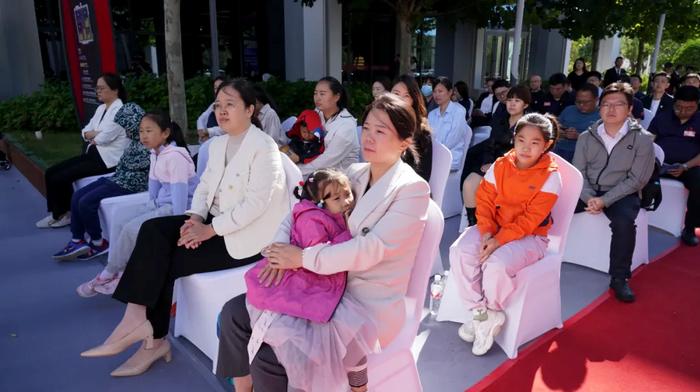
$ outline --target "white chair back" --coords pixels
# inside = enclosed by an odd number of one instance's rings
[[[665,154],[664,150],[657,144],[655,142],[653,145],[656,159],[658,159],[661,165],[663,165],[665,158]]]
[[[287,187],[289,194],[290,211],[298,201],[294,195],[294,189],[298,186],[300,181],[303,181],[302,173],[297,165],[293,163],[289,157],[285,153],[280,153],[285,174],[286,182]]]
[[[296,116],[292,116],[284,120],[281,124],[281,129],[284,134],[290,130],[294,124],[296,122],[297,118]]]
[[[552,152],[548,153],[553,156],[558,164],[559,172],[563,186],[557,201],[552,210],[553,224],[548,233],[548,238],[550,239],[549,250],[563,257],[567,237],[574,210],[580,197],[583,183],[583,179],[582,175],[578,169],[564,159]]]
[[[449,149],[437,141],[433,140],[432,147],[432,163],[431,174],[429,183],[431,191],[431,197],[440,208],[442,207],[443,200],[448,177],[450,173],[450,168],[452,160],[452,155]]]
[[[492,128],[489,126],[482,126],[474,128],[470,147],[478,144],[484,141],[489,138]]]
[[[654,116],[654,115],[651,111],[651,110],[645,108],[644,111],[644,119],[640,120],[640,123],[645,130],[648,129],[651,122]]]

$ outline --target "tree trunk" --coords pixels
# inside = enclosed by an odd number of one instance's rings
[[[410,73],[411,43],[412,38],[411,31],[410,15],[403,13],[399,13],[397,17],[399,25],[399,48],[400,62],[399,75],[403,74]]]
[[[644,41],[640,38],[639,38],[637,55],[635,71],[636,74],[642,74],[643,67],[644,51],[644,45],[645,47]]]
[[[183,67],[180,16],[180,0],[164,0],[165,32],[165,43],[166,63],[168,87],[169,111],[171,120],[175,122],[186,132],[188,128],[187,117],[185,87]]]
[[[598,59],[599,55],[600,43],[598,39],[592,38],[592,52],[591,69],[594,70],[598,70],[597,67]]]

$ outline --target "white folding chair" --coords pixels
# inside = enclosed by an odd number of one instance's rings
[[[583,180],[581,173],[572,165],[554,153],[549,153],[556,158],[562,180],[562,191],[552,210],[553,223],[548,235],[550,241],[547,252],[544,258],[518,272],[514,282],[516,288],[504,310],[506,315],[506,322],[500,335],[496,336],[496,341],[509,358],[515,358],[519,346],[553,328],[562,328],[560,284],[561,263],[572,217],[582,188]],[[463,303],[459,295],[454,278],[450,277],[447,281],[445,290],[437,317],[437,321],[453,321],[461,323],[471,322],[472,314]],[[456,260],[457,245],[462,237],[461,235],[450,248],[450,258]]]
[[[472,138],[470,147],[478,144],[484,141],[489,138],[492,128],[489,126],[479,126],[481,127],[476,127],[473,131],[473,136]]]
[[[214,362],[212,371],[216,370],[218,351],[218,338],[216,332],[217,317],[225,303],[232,298],[244,293],[246,289],[244,274],[256,264],[252,264],[227,270],[196,274],[181,278],[175,282],[174,299],[177,305],[174,336],[184,336]],[[301,179],[301,171],[281,152],[283,166],[290,199],[290,207],[296,203],[296,199],[293,195],[293,190]]]
[[[669,233],[676,237],[680,236],[684,226],[685,216],[689,194],[682,182],[673,179],[661,178],[662,197],[662,201],[658,209],[649,213],[649,225],[656,227]]]
[[[656,160],[657,158],[662,166],[665,160],[665,153],[661,147],[658,144],[654,143],[653,144]]]
[[[102,230],[102,237],[108,239],[112,244],[118,238],[110,238],[110,234],[113,233],[112,227],[112,223],[117,215],[132,206],[144,204],[149,200],[149,192],[142,192],[138,193],[102,199],[98,213]]]
[[[472,137],[472,129],[467,125],[467,130],[465,133],[465,150],[458,169],[450,172],[447,182],[443,202],[441,207],[445,218],[448,218],[457,215],[459,215],[464,207],[461,191],[461,177],[467,153]]]
[[[411,351],[411,347],[416,336],[421,319],[431,264],[439,250],[439,245],[444,227],[444,219],[440,210],[436,203],[431,200],[428,208],[426,224],[419,245],[411,275],[405,301],[406,307],[406,316],[404,325],[398,335],[388,346],[383,348],[381,353],[370,355],[368,361],[369,390],[375,392],[418,392],[422,391],[422,387],[414,358]]]
[[[298,118],[296,116],[292,116],[284,120],[281,124],[281,128],[282,132],[286,134],[292,127]]]
[[[452,155],[449,149],[443,145],[437,142],[433,142],[432,147],[432,163],[431,174],[429,183],[430,187],[432,200],[440,207],[442,206],[447,180],[450,173],[450,168],[452,160]]]

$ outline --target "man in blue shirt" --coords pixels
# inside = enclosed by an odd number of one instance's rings
[[[598,91],[597,87],[591,84],[584,84],[576,93],[575,106],[566,106],[558,118],[562,128],[561,134],[554,151],[569,162],[573,160],[576,144],[579,135],[585,131],[593,124],[600,119],[600,116],[597,103],[598,99]]]
[[[658,114],[650,124],[649,131],[657,136],[655,141],[663,150],[665,155],[664,164],[676,165],[668,170],[667,176],[680,180],[689,191],[685,221],[685,225],[681,237],[682,241],[689,246],[697,246],[699,241],[695,234],[695,228],[700,227],[700,112],[698,112],[698,102],[700,98],[700,93],[697,88],[690,86],[683,86],[678,89],[674,98],[673,109]]]

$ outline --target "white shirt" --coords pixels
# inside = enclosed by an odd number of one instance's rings
[[[650,110],[652,114],[652,118],[654,117],[659,107],[660,103],[660,99],[656,100],[657,99],[652,99],[649,111]]]
[[[482,100],[480,108],[481,112],[485,114],[490,113],[492,112],[493,108],[493,95],[491,92],[486,98]]]
[[[289,142],[289,140],[281,129],[281,125],[280,120],[276,112],[271,108],[269,104],[265,104],[259,111],[258,118],[261,124],[263,132],[264,132],[271,136],[276,143],[280,146],[285,145]]]
[[[106,104],[101,104],[96,110],[93,116],[87,125],[82,129],[81,134],[85,140],[85,133],[89,131],[96,131],[97,133],[93,140],[94,141],[100,156],[108,169],[116,166],[126,148],[130,142],[123,127],[114,122],[115,115],[123,105],[121,99],[117,99],[107,108]],[[87,148],[95,148],[91,146]]]
[[[608,154],[610,154],[615,145],[627,134],[629,130],[628,125],[626,120],[624,124],[618,132],[615,137],[611,137],[605,130],[604,124],[601,123],[597,129],[597,133],[601,138],[604,144]]]
[[[468,127],[465,117],[466,111],[463,106],[457,103],[450,101],[444,113],[440,113],[440,107],[433,110],[428,114],[428,121],[433,132],[434,139],[448,148],[452,154],[452,158],[451,171],[458,170],[462,163],[462,159],[466,151],[465,140]]]

